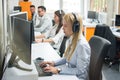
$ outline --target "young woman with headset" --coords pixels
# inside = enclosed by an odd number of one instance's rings
[[[36,38],[36,42],[50,42],[53,47],[54,48],[59,50],[60,45],[64,36],[64,33],[62,27],[63,23],[62,22],[64,21],[62,21],[64,14],[65,14],[63,10],[58,10],[54,12],[54,20],[55,22],[54,26],[51,27],[47,32],[42,34],[35,37]]]
[[[50,66],[44,67],[44,71],[47,72],[51,72],[55,74],[64,74],[75,75],[81,80],[87,80],[88,78],[88,68],[90,60],[90,56],[91,50],[89,45],[87,41],[83,35],[82,34],[82,26],[83,28],[82,18],[77,14],[71,13],[69,13],[65,15],[63,19],[63,29],[66,36],[69,37],[69,38],[66,43],[67,48],[64,54],[64,57],[57,61],[50,62],[48,61],[42,62],[40,65],[41,67],[47,64]]]

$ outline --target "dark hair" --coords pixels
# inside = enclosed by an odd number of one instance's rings
[[[34,7],[35,9],[35,5],[30,5],[30,7]]]
[[[38,6],[38,10],[40,8],[45,11],[46,11],[46,7],[42,6]]]
[[[22,0],[26,2],[30,0]]]
[[[56,30],[56,35],[58,33],[63,24],[62,22],[63,18],[63,17],[65,14],[66,13],[62,10],[58,10],[54,12],[59,18],[59,24]]]

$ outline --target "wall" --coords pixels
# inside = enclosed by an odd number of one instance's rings
[[[112,26],[111,25],[114,25],[114,19],[115,19],[115,15],[118,14],[118,12],[120,13],[120,5],[118,6],[118,2],[119,2],[119,4],[120,4],[120,0],[107,0],[108,10],[107,10],[107,19],[108,21],[107,21],[108,25]],[[113,21],[113,24],[112,24]],[[119,10],[119,11],[118,11]]]
[[[2,0],[0,0],[0,77],[1,79],[2,71],[2,50],[1,52],[2,48],[2,43],[1,45],[2,41],[2,33],[3,21],[2,23],[3,20],[2,15],[3,17],[2,12]]]
[[[107,10],[107,23],[108,25],[112,25],[112,20],[113,14],[114,4],[114,0],[107,0],[108,9]]]
[[[8,13],[12,13],[13,12],[13,8],[14,6],[18,6],[18,4],[19,0],[8,0],[8,4],[9,2],[8,7]]]
[[[4,2],[6,2],[6,0],[0,0],[0,78],[1,78],[2,72],[2,67],[3,59],[5,55],[6,47],[5,49],[5,44],[6,40],[5,42],[6,36],[4,35],[6,35],[5,31],[6,27],[6,23],[7,24],[5,20],[6,20],[5,17],[6,13],[5,15],[6,6],[5,8],[6,4],[6,3],[3,5]],[[0,79],[0,80],[1,80],[1,79]]]
[[[13,12],[13,8],[14,6],[18,6],[19,1],[23,1],[21,0],[8,0],[8,4],[9,2],[8,7],[8,12],[11,13]],[[43,0],[28,0],[31,1],[33,5],[36,5],[36,8],[41,5],[43,5]]]
[[[118,12],[120,15],[120,0],[119,1],[118,8]]]

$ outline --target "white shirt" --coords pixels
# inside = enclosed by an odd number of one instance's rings
[[[57,50],[59,50],[61,44],[64,36],[63,27],[61,27],[61,28],[57,34],[53,37],[51,39],[55,42],[50,44],[54,47],[52,48],[55,48]]]
[[[62,72],[61,70],[60,74],[64,74],[75,75],[81,80],[87,80],[88,78],[88,68],[90,60],[91,51],[90,47],[88,43],[84,37],[83,35],[79,36],[81,37],[78,42],[74,52],[70,59],[70,61],[67,61],[65,57],[61,58],[60,60],[56,61],[55,62],[56,67],[58,67],[62,69]],[[71,42],[71,40],[73,39],[70,38],[70,39],[67,40]],[[67,41],[66,45],[68,43]]]
[[[32,19],[33,23],[33,25],[35,25],[37,17],[37,13],[35,12],[33,15]]]
[[[47,38],[51,38],[55,36],[56,35],[56,31],[58,26],[58,24],[53,25],[55,26],[50,27],[50,29],[44,33],[46,39]]]
[[[49,29],[52,25],[52,20],[46,15],[45,15],[41,17],[37,16],[35,25],[34,26],[35,28],[33,29],[37,32],[44,33],[48,30],[49,30]]]

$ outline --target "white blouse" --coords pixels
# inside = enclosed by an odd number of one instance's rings
[[[58,24],[53,25],[55,26],[50,27],[50,29],[46,32],[44,34],[46,39],[47,38],[51,38],[55,36],[56,35],[56,31],[58,26]]]
[[[64,36],[63,28],[61,27],[58,33],[56,35],[56,30],[58,26],[56,23],[54,26],[49,29],[46,33],[43,34],[45,34],[45,38],[51,38],[53,41],[54,42],[50,44],[54,47],[52,48],[55,48],[57,50],[59,50],[61,44]]]

